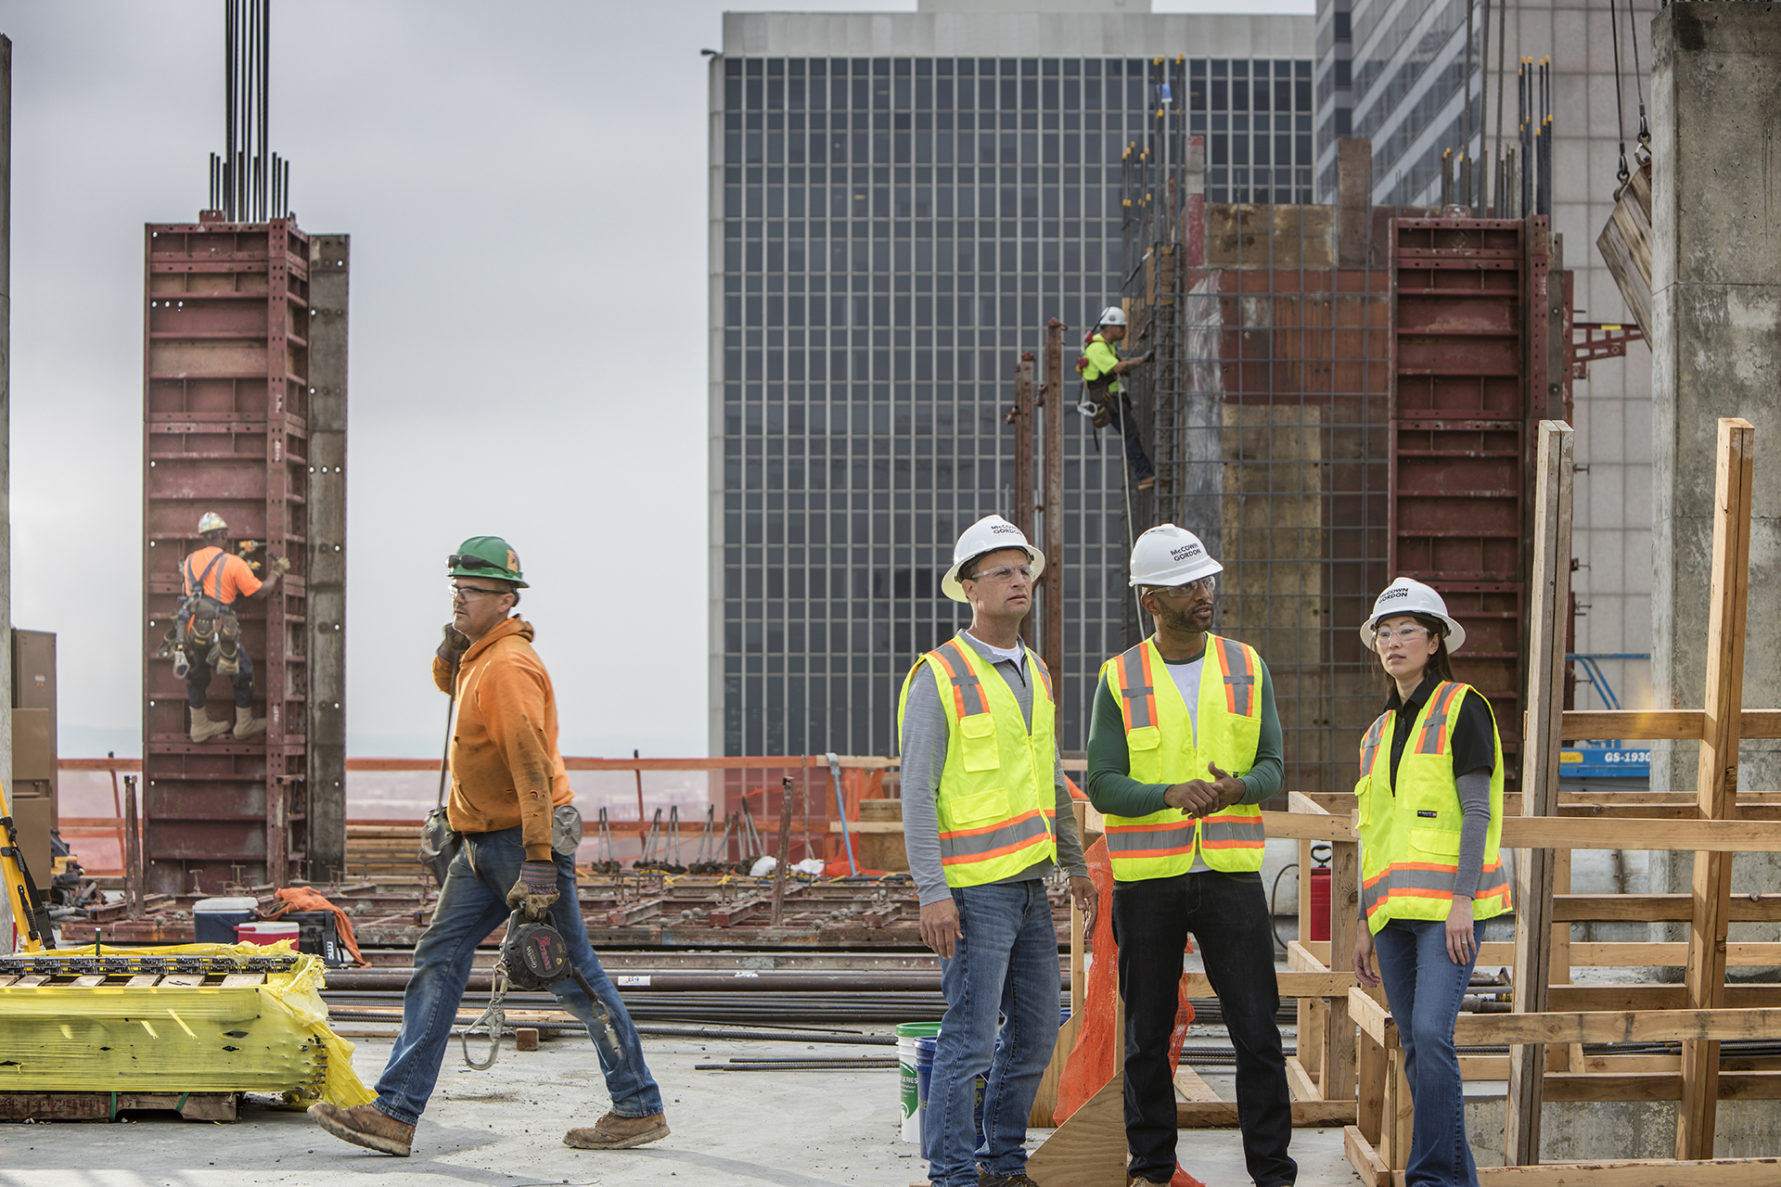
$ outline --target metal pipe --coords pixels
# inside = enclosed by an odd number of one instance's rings
[[[1047,322],[1045,352],[1045,429],[1043,491],[1044,528],[1044,551],[1051,580],[1043,598],[1042,654],[1050,669],[1054,683],[1066,680],[1063,651],[1063,454],[1065,405],[1062,354],[1062,337],[1067,325],[1056,316]]]
[[[135,919],[141,918],[142,898],[142,879],[137,798],[137,776],[128,774],[125,778],[124,828],[125,842],[123,855],[126,890],[126,918]]]
[[[236,12],[239,0],[225,0],[225,146],[220,184],[221,202],[213,201],[213,205],[222,210],[226,219],[232,218],[233,203],[229,188],[232,181],[230,166],[234,156],[236,132]]]
[[[267,203],[269,193],[265,172],[269,166],[270,45],[270,0],[260,0],[260,46],[261,63],[259,74],[260,94],[259,99],[261,179],[258,221],[265,221],[269,214]]]
[[[693,1070],[710,1071],[739,1072],[830,1071],[855,1070],[878,1070],[898,1067],[897,1059],[876,1059],[868,1057],[854,1057],[829,1061],[812,1060],[780,1063],[759,1063],[695,1064]]]

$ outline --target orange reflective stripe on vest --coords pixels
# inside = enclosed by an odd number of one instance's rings
[[[963,653],[961,645],[955,638],[931,652],[945,670],[951,683],[956,714],[960,718],[988,712],[988,705],[980,682]]]
[[[1360,752],[1360,776],[1364,777],[1370,773],[1374,765],[1375,757],[1381,743],[1388,715],[1381,714],[1372,724],[1363,740]]]
[[[943,831],[939,835],[943,866],[984,860],[1015,852],[1049,836],[1051,831],[1049,821],[1054,814],[1035,809],[1015,819],[977,828]]]
[[[1388,867],[1363,884],[1362,898],[1365,915],[1370,919],[1376,911],[1392,900],[1425,899],[1451,903],[1453,882],[1458,872],[1458,865],[1401,862]],[[1499,858],[1483,868],[1474,901],[1475,906],[1491,899],[1498,900],[1492,915],[1507,909],[1510,899],[1510,888],[1506,870]]]
[[[1110,858],[1116,865],[1124,861],[1192,854],[1196,825],[1193,818],[1183,817],[1179,820],[1142,824],[1106,824],[1104,833]]]
[[[1257,674],[1251,665],[1249,652],[1236,640],[1216,636],[1218,646],[1217,651],[1226,691],[1227,707],[1232,714],[1245,717],[1253,716],[1260,710],[1255,705]]]
[[[1157,722],[1155,687],[1147,645],[1141,644],[1124,653],[1115,661],[1119,668],[1119,689],[1127,733],[1134,729],[1155,726]],[[1131,668],[1134,654],[1141,674],[1141,679],[1134,680]]]
[[[1434,755],[1445,753],[1450,732],[1448,728],[1449,714],[1457,698],[1464,691],[1465,685],[1450,681],[1441,683],[1433,695],[1416,748],[1417,754]]]

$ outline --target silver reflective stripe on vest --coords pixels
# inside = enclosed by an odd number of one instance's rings
[[[1373,767],[1375,754],[1382,741],[1387,715],[1382,714],[1371,726],[1362,743],[1360,758],[1360,774],[1363,778],[1370,773]]]
[[[1254,675],[1248,672],[1242,644],[1230,639],[1218,638],[1225,670],[1224,681],[1227,687],[1227,703],[1237,715],[1246,717],[1254,715],[1251,706],[1256,680]]]
[[[1123,684],[1121,694],[1127,705],[1128,730],[1152,726],[1157,723],[1151,719],[1150,699],[1155,693],[1154,687],[1144,678],[1144,644],[1140,643],[1122,655]]]
[[[1447,725],[1451,711],[1463,693],[1462,687],[1456,683],[1444,683],[1433,697],[1428,717],[1425,719],[1415,752],[1419,754],[1442,754],[1447,748],[1442,744],[1450,733],[1443,735],[1442,728]]]
[[[1163,828],[1124,828],[1109,826],[1104,834],[1110,856],[1158,850],[1185,851],[1192,846],[1194,835],[1194,824],[1190,821],[1183,825]]]
[[[1457,868],[1429,869],[1400,867],[1393,867],[1385,876],[1362,888],[1362,899],[1365,912],[1369,917],[1381,903],[1389,897],[1429,899],[1443,897],[1450,899]],[[1483,871],[1474,901],[1508,891],[1507,869],[1499,861],[1494,868]],[[1503,899],[1507,906],[1507,894]]]
[[[1266,839],[1265,826],[1261,820],[1251,817],[1229,817],[1213,815],[1202,820],[1202,843],[1210,845],[1222,845],[1237,842],[1259,846],[1264,844]]]
[[[1045,838],[1050,833],[1043,811],[1036,811],[1029,816],[983,832],[949,835],[942,833],[939,839],[943,863],[979,859],[994,851],[1015,847]]]
[[[955,706],[962,705],[959,716],[971,716],[989,711],[984,690],[961,645],[954,639],[941,647],[939,653],[949,653],[947,666],[957,669],[948,673],[955,692]]]

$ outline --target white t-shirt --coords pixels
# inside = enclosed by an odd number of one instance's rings
[[[1012,663],[1025,681],[1025,666],[1023,661],[1025,649],[1023,642],[1018,639],[1013,648],[1002,648],[992,645],[973,635],[968,631],[961,632],[969,636],[986,652],[992,657],[995,663]]]
[[[1191,661],[1179,663],[1165,661],[1166,666],[1182,696],[1196,736],[1198,736],[1197,703],[1204,657],[1204,652],[1201,656]]]

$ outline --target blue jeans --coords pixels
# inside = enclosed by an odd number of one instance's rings
[[[403,1019],[390,1059],[377,1083],[376,1108],[399,1121],[414,1124],[433,1091],[479,942],[511,916],[504,897],[517,880],[525,854],[519,827],[495,832],[464,835],[464,842],[448,870],[433,920],[415,948],[415,973],[405,991]],[[645,1063],[638,1034],[616,990],[589,944],[577,897],[572,857],[555,855],[559,901],[550,911],[550,922],[562,934],[574,964],[605,1005],[619,1041],[614,1050],[590,1002],[571,976],[553,984],[552,992],[589,1030],[604,1074],[614,1113],[632,1118],[663,1112],[661,1094]]]
[[[1412,1136],[1405,1181],[1409,1187],[1473,1187],[1477,1182],[1476,1168],[1466,1135],[1462,1081],[1453,1039],[1456,1021],[1476,958],[1476,943],[1473,958],[1462,965],[1453,963],[1446,950],[1444,922],[1391,920],[1374,936],[1377,964],[1392,1014],[1397,1023],[1414,1110]],[[1483,922],[1474,924],[1475,940],[1482,942]]]
[[[1193,933],[1235,1051],[1237,1109],[1248,1174],[1261,1187],[1279,1187],[1296,1182],[1297,1166],[1289,1154],[1292,1120],[1283,1044],[1276,1016],[1279,1004],[1271,923],[1259,873],[1200,872],[1115,883],[1111,917],[1118,948],[1119,985],[1125,1008],[1124,1112],[1130,1176],[1155,1183],[1168,1183],[1176,1170],[1177,1121],[1169,1044],[1179,1005],[1179,986],[1188,934]]]
[[[1043,879],[1032,880],[951,890],[963,930],[952,958],[942,962],[942,988],[948,1005],[937,1041],[923,1124],[923,1142],[928,1151],[931,1187],[977,1187],[977,1163],[996,1176],[1024,1174],[1027,1157],[1024,1141],[1039,1083],[1053,1053],[1060,1024],[1060,985],[1057,938]],[[988,1072],[983,1105],[983,1145],[977,1146],[974,1116],[975,1080]]]

